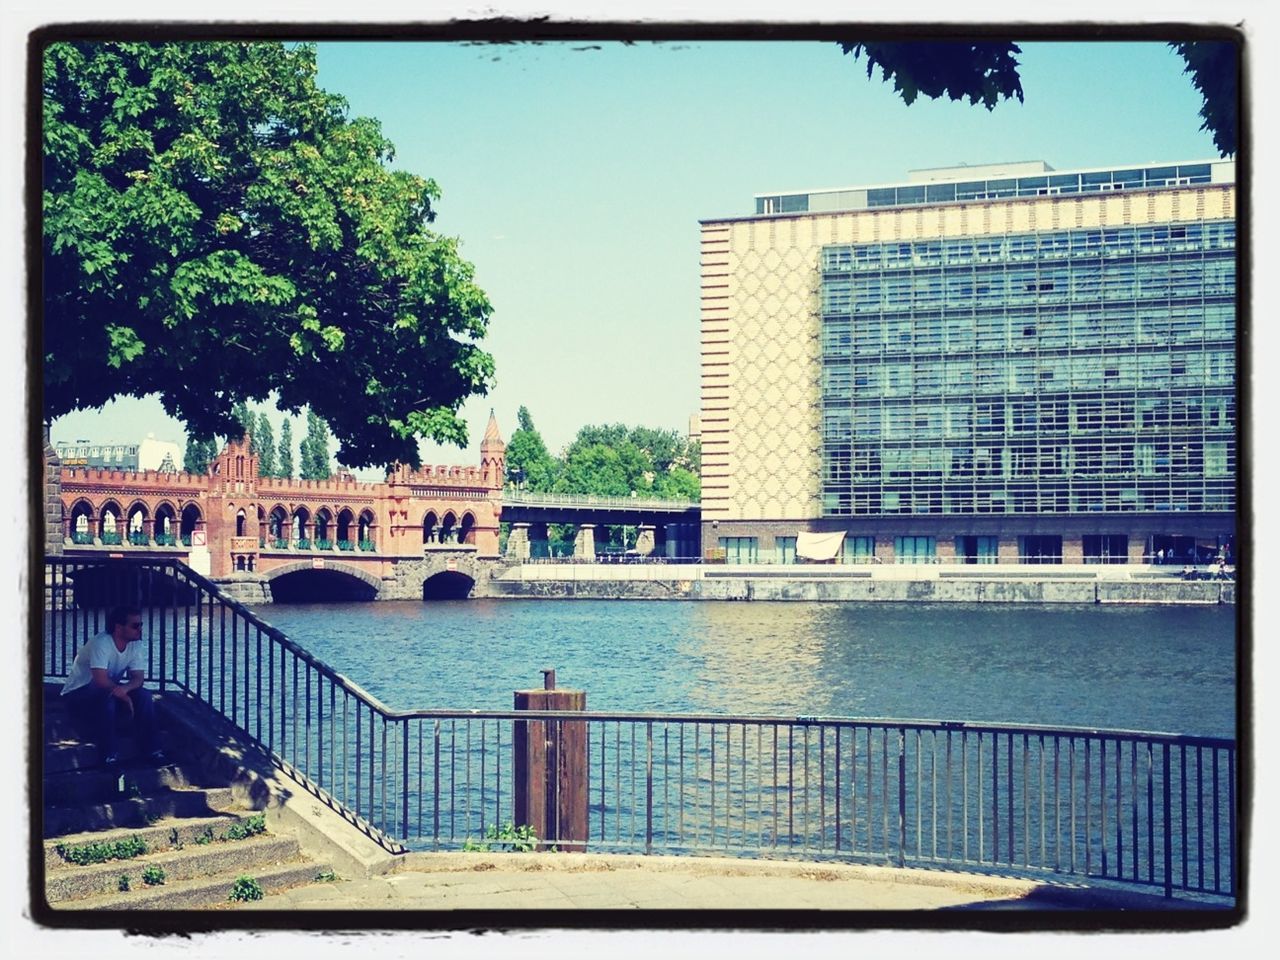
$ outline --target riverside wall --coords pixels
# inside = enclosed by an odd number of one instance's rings
[[[516,567],[492,579],[486,592],[491,597],[559,599],[671,599],[737,601],[1035,603],[1096,604],[1235,604],[1236,584],[1232,581],[1184,581],[1175,575],[1152,574],[1127,568],[1046,571],[1006,570],[986,575],[935,568],[912,569],[899,567],[852,570],[825,568],[803,572],[696,567],[683,568],[663,566],[619,568],[586,565]]]

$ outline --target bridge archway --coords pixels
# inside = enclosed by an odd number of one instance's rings
[[[74,542],[81,543],[88,543],[93,541],[94,512],[92,505],[88,500],[82,499],[74,503],[71,509],[69,517],[69,532]]]
[[[336,539],[339,549],[353,550],[355,545],[351,543],[351,529],[354,518],[352,509],[344,507],[338,512],[336,520]],[[345,543],[346,547],[341,546]]]
[[[116,501],[109,499],[103,503],[99,511],[98,526],[98,535],[105,542],[118,536],[123,537],[123,517],[121,509]]]
[[[203,521],[203,517],[199,506],[194,503],[189,503],[182,509],[180,528],[181,536],[189,542],[192,534]]]
[[[349,602],[375,600],[382,586],[379,579],[351,565],[327,561],[324,567],[316,569],[310,560],[279,566],[266,574],[274,603]]]
[[[473,529],[475,522],[474,514],[467,512],[463,516],[459,526],[457,538],[459,543],[473,543],[474,540]]]
[[[435,510],[429,510],[425,515],[423,521],[423,544],[435,542],[436,530],[438,523],[438,518]]]
[[[443,571],[430,576],[424,580],[422,588],[422,599],[426,601],[467,599],[475,585],[475,580],[469,575],[456,571]]]
[[[156,506],[153,528],[154,535],[157,539],[157,543],[167,543],[176,542],[177,522],[177,511],[171,503],[164,501]]]

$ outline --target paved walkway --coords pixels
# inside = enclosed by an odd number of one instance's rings
[[[1079,890],[1075,904],[1061,899],[1074,893],[1068,888],[1056,888],[1053,898],[1044,898],[1045,885],[1030,881],[962,874],[847,865],[704,858],[602,856],[586,854],[445,854],[410,854],[388,875],[366,879],[342,879],[295,888],[234,909],[301,910],[459,910],[674,909],[913,910],[1008,907],[1019,908],[1074,907],[1087,909],[1111,905]]]

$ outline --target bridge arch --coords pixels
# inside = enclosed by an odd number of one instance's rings
[[[367,508],[361,511],[358,520],[358,538],[361,543],[368,541],[375,542],[376,526],[375,518],[373,512]]]
[[[436,533],[439,520],[435,510],[428,510],[424,516],[422,524],[423,536],[423,544],[435,542]]]
[[[149,540],[150,536],[149,522],[151,518],[151,514],[147,504],[139,498],[132,502],[126,512],[125,530],[132,543],[137,538],[144,536]]]
[[[424,579],[422,587],[422,597],[423,601],[458,599],[467,599],[475,585],[475,579],[466,572],[445,570],[429,575]]]
[[[347,544],[345,549],[350,550],[356,546],[351,542],[352,525],[354,521],[354,514],[350,507],[343,506],[337,513],[335,524],[335,539],[338,545]]]
[[[177,519],[177,510],[173,503],[167,500],[163,500],[156,505],[153,526],[153,536],[157,538],[163,537],[166,543],[173,537],[176,543]]]
[[[117,535],[123,535],[123,512],[117,501],[113,498],[108,498],[101,504],[98,514],[97,534],[101,538],[113,537]]]
[[[198,526],[202,525],[204,520],[203,514],[198,503],[190,500],[182,509],[180,521],[180,533],[182,537],[189,539]]]
[[[353,565],[326,559],[323,568],[316,568],[310,560],[288,563],[273,569],[265,574],[274,602],[298,602],[374,600],[382,589],[382,583],[380,579]]]
[[[316,510],[314,518],[314,539],[318,544],[321,540],[332,542],[333,538],[333,514],[330,508],[326,506],[321,506]]]
[[[91,542],[94,535],[95,511],[92,503],[86,498],[79,498],[72,504],[69,514],[69,534],[75,542]]]
[[[457,520],[456,514],[451,510],[445,513],[441,522],[440,533],[440,542],[444,543],[449,541],[453,535]]]
[[[468,510],[463,516],[459,525],[457,538],[459,543],[464,543],[469,544],[474,542],[474,534],[473,530],[475,523],[475,515]]]

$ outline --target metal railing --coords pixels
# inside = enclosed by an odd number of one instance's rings
[[[65,677],[76,649],[104,625],[104,607],[125,601],[143,607],[150,639],[149,677],[163,687],[175,687],[206,703],[259,745],[273,761],[391,850],[456,848],[513,819],[516,722],[543,719],[550,725],[586,724],[585,753],[574,766],[588,779],[585,837],[553,828],[543,842],[598,851],[796,857],[1102,879],[1173,892],[1234,896],[1238,887],[1237,758],[1235,740],[1128,731],[860,718],[682,715],[603,712],[392,710],[177,561],[94,560],[46,560],[43,672],[46,678]]]
[[[503,492],[504,505],[533,507],[546,506],[566,506],[642,510],[655,510],[674,513],[681,513],[701,509],[701,501],[636,497],[621,497],[578,494],[536,493],[507,488]]]

